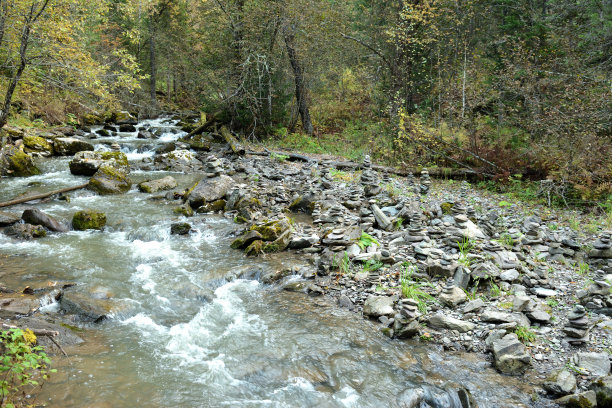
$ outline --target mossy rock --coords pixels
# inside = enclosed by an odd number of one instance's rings
[[[248,256],[257,256],[264,253],[263,252],[264,242],[260,240],[257,240],[253,242],[245,249],[245,254]]]
[[[122,152],[116,152],[112,151],[114,152],[101,152],[100,155],[102,160],[114,160],[116,164],[117,165],[125,167],[129,167],[129,164],[128,159],[126,154]]]
[[[274,241],[278,239],[284,231],[290,228],[289,222],[286,220],[279,220],[275,221],[271,221],[267,222],[262,225],[254,225],[249,229],[260,233],[265,241]]]
[[[194,212],[192,208],[187,204],[185,204],[172,209],[175,214],[183,215],[187,217],[189,217],[193,216]]]
[[[134,121],[137,119],[136,118],[126,111],[115,111],[117,112],[112,112],[110,116],[110,121],[118,124],[128,122]]]
[[[248,220],[244,217],[240,215],[238,215],[234,217],[234,222],[238,224],[244,224],[248,223]]]
[[[90,180],[87,188],[102,195],[122,194],[130,190],[132,183],[125,171],[109,165],[102,165]]]
[[[191,149],[198,151],[210,151],[211,147],[209,138],[204,135],[198,135],[188,139],[184,138],[179,139],[179,141],[189,145]]]
[[[94,125],[102,123],[103,121],[101,117],[97,115],[93,114],[83,114],[81,117],[81,123],[84,125]]]
[[[231,248],[236,249],[243,249],[247,247],[255,241],[257,240],[261,240],[263,236],[256,231],[250,231],[244,234],[243,234],[235,239],[231,244]]]
[[[32,157],[20,150],[16,146],[10,145],[0,151],[0,175],[6,176],[25,177],[41,174],[41,171],[37,168],[32,159]]]
[[[203,213],[216,212],[223,211],[225,208],[226,201],[222,199],[209,203],[206,203],[197,209],[198,214],[199,213]]]
[[[103,213],[90,210],[77,211],[73,216],[72,223],[73,229],[81,231],[91,229],[101,230],[106,225],[107,219],[105,214]]]
[[[288,207],[289,210],[295,213],[299,212],[303,212],[307,214],[312,214],[315,206],[315,196],[312,194],[308,194],[306,195],[297,197]]]
[[[33,152],[39,152],[44,153],[53,154],[53,147],[48,141],[43,138],[39,136],[31,135],[24,135],[23,140],[24,146],[28,149]]]
[[[443,202],[440,206],[442,210],[443,214],[450,214],[451,212],[452,207],[453,209],[454,204],[449,202]]]

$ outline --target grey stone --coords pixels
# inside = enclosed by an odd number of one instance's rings
[[[363,307],[363,314],[370,317],[376,317],[392,315],[395,313],[393,307],[394,303],[394,299],[392,297],[384,296],[380,296],[370,295],[366,300]]]
[[[155,193],[159,191],[168,190],[177,187],[177,182],[172,176],[168,176],[160,179],[143,182],[138,185],[140,191],[148,193]]]
[[[440,302],[451,307],[454,307],[466,301],[467,297],[466,293],[460,288],[455,286],[450,289],[447,293],[440,294],[439,299]]]
[[[596,393],[597,403],[598,407],[608,408],[612,407],[612,376],[605,376],[597,379],[591,384],[590,384],[588,388]]]
[[[598,407],[596,395],[595,391],[588,391],[577,394],[574,394],[563,397],[554,401],[558,404],[572,408],[593,408]]]
[[[391,221],[384,213],[375,203],[371,207],[373,213],[377,223],[381,229],[385,230],[389,229],[392,225]]]
[[[575,354],[572,358],[572,362],[578,369],[587,371],[590,374],[594,376],[607,376],[610,372],[611,367],[609,358],[607,353],[585,352],[581,352]]]
[[[511,269],[505,271],[500,274],[500,279],[503,281],[509,282],[513,282],[519,278],[519,272],[515,269]]]
[[[577,384],[575,376],[567,370],[564,369],[559,371],[554,372],[543,384],[544,389],[551,394],[558,396],[564,396],[575,392]]]
[[[427,323],[430,327],[437,328],[441,328],[445,329],[456,330],[463,333],[471,331],[475,328],[475,324],[470,322],[465,321],[458,319],[456,319],[446,315],[438,313],[434,315],[429,318]]]
[[[517,335],[513,333],[506,335],[502,338],[493,342],[492,348],[496,366],[499,371],[508,375],[518,375],[523,373],[531,364],[531,358],[527,352],[525,347],[518,339]]]
[[[224,175],[220,175],[219,177],[207,178],[200,181],[191,192],[188,197],[189,204],[193,208],[197,208],[203,205],[207,202],[215,201],[224,198],[228,191],[232,188],[235,183],[231,177]]]
[[[471,301],[464,306],[463,311],[465,313],[469,313],[477,311],[481,309],[485,306],[485,302],[481,299],[479,298],[472,301]]]
[[[17,223],[21,218],[16,214],[5,212],[1,212],[0,210],[0,227],[7,226]]]
[[[22,218],[24,222],[30,224],[43,226],[51,231],[58,232],[68,232],[68,227],[64,225],[52,217],[37,209],[27,209],[22,213]]]
[[[73,155],[81,151],[93,151],[95,146],[81,139],[69,137],[64,138],[58,138],[54,139],[54,148],[55,154],[62,156]]]

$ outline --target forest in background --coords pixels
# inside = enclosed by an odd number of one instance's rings
[[[608,0],[301,0],[0,0],[0,124],[33,126],[39,120],[52,125],[83,123],[117,109],[127,109],[142,117],[188,110],[205,112],[228,124],[240,138],[315,153],[338,153],[356,159],[367,153],[378,161],[401,166],[467,167],[492,178],[499,187],[524,179],[548,179],[555,195],[571,202],[600,200],[612,208],[612,3]]]

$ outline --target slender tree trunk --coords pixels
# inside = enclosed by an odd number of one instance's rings
[[[152,107],[155,108],[157,107],[156,92],[156,83],[157,67],[156,63],[155,42],[155,29],[153,20],[153,16],[150,16],[149,21],[149,32],[150,36],[149,43],[150,65],[150,96]]]
[[[462,89],[462,103],[461,118],[463,119],[465,118],[466,98],[466,81],[467,59],[467,47],[464,43],[464,49],[463,68]]]
[[[2,44],[2,42],[5,30],[5,25],[6,17],[8,13],[8,0],[0,0],[0,47]]]
[[[302,122],[303,129],[307,134],[312,135],[314,131],[309,111],[307,99],[307,91],[304,80],[304,74],[296,49],[294,40],[295,40],[292,30],[285,26],[283,28],[283,36],[291,66],[294,74],[295,82],[295,92],[298,109]]]
[[[23,28],[20,43],[20,48],[19,52],[20,56],[20,63],[16,70],[13,74],[6,92],[4,102],[1,110],[0,111],[0,130],[7,122],[13,94],[24,70],[27,64],[26,54],[29,43],[30,29],[30,21],[26,21]]]

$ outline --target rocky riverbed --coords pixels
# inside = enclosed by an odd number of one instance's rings
[[[172,207],[170,234],[187,237],[200,232],[190,218],[217,212],[235,225],[229,246],[259,260],[300,259],[293,266],[272,268],[258,277],[262,283],[309,296],[330,299],[338,306],[374,322],[376,329],[398,342],[413,339],[448,352],[470,352],[485,356],[502,375],[518,376],[533,388],[533,406],[567,405],[584,407],[609,406],[612,395],[610,368],[612,317],[612,241],[604,227],[589,234],[563,221],[562,213],[539,207],[533,207],[474,189],[465,182],[441,182],[431,179],[426,169],[414,176],[400,177],[374,171],[367,156],[356,171],[334,169],[333,160],[319,157],[293,161],[281,154],[236,155],[224,144],[208,135],[183,140],[172,122],[167,126],[144,126],[126,116],[122,122],[89,128],[33,134],[12,128],[10,145],[2,150],[0,169],[4,176],[34,176],[40,173],[36,163],[48,156],[69,156],[69,172],[87,180],[88,194],[116,196],[134,193],[133,183],[149,203]],[[73,282],[55,283],[46,287],[2,288],[2,317],[21,324],[50,328],[48,319],[37,319],[35,312],[43,304],[59,303],[63,325],[53,325],[67,345],[81,340],[66,326],[99,323],[111,317],[106,293],[95,293],[94,300],[71,290]],[[19,211],[0,212],[0,228],[14,242],[34,240],[47,235],[65,234],[70,230],[105,230],[109,215],[98,209],[73,212],[70,222],[64,222],[23,203]],[[414,407],[431,402],[423,392],[415,391],[404,396],[400,406]],[[135,136],[137,148],[114,139],[104,142],[105,137],[120,134]],[[45,199],[69,201],[73,192]],[[164,131],[178,135],[164,143]],[[156,172],[170,172],[161,177],[148,177]]]

